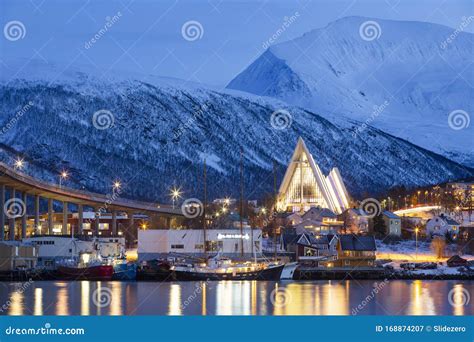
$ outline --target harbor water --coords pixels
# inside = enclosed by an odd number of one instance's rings
[[[0,282],[0,315],[6,315],[357,315],[474,315],[474,307],[470,295],[474,290],[474,281],[426,280],[394,280],[388,281],[346,280],[344,281],[307,281],[303,282],[285,281],[276,282],[272,281],[171,282],[61,281]]]

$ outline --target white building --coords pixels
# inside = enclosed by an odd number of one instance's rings
[[[103,258],[124,256],[125,250],[125,238],[109,237],[101,237],[88,240],[83,240],[66,236],[58,236],[50,235],[48,236],[34,236],[23,239],[23,242],[33,245],[37,248],[38,266],[48,268],[55,268],[57,264],[65,260],[76,259],[82,254],[87,253],[96,253]]]
[[[299,138],[298,142],[286,172],[279,190],[279,197],[277,205],[279,210],[290,211],[301,211],[306,212],[312,207],[327,208],[337,214],[342,213],[345,209],[349,207],[349,197],[346,189],[338,169],[334,167],[326,177],[324,175],[308,150],[302,138]]]
[[[170,253],[181,254],[191,256],[204,256],[204,231],[201,229],[186,229],[184,230],[138,230],[138,257],[140,261],[166,257]],[[241,256],[241,246],[243,242],[243,250],[245,258],[249,258],[262,253],[262,231],[258,229],[245,228],[242,235],[239,229],[210,229],[206,230],[207,251],[208,255],[215,255],[219,253],[224,256],[237,258]],[[252,240],[254,247],[252,250]]]
[[[449,233],[452,239],[456,239],[459,233],[460,224],[456,221],[449,217],[443,214],[434,217],[426,222],[426,232],[427,236],[431,237],[438,236],[445,236]]]

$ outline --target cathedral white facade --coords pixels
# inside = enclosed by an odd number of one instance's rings
[[[338,169],[334,168],[330,171],[329,175],[325,176],[320,169],[309,152],[302,138],[300,137],[280,187],[277,205],[277,209],[281,211],[305,212],[312,207],[316,207],[327,208],[338,214],[342,213],[345,209],[349,208],[349,196]]]

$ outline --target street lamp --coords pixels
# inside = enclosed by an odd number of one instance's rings
[[[115,190],[119,190],[121,187],[121,182],[119,180],[115,180],[117,181],[114,181],[113,185],[113,189]]]
[[[173,203],[173,210],[175,207],[175,202],[180,198],[182,193],[180,188],[177,188],[175,187],[171,190],[170,195],[171,196]]]
[[[22,169],[24,166],[24,160],[21,158],[19,157],[15,160],[14,165],[14,169],[17,169],[22,170]]]
[[[65,170],[64,170],[60,173],[59,181],[59,185],[60,189],[62,185],[62,180],[66,180],[67,179],[69,175],[67,171]]]

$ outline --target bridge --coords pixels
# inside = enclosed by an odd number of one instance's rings
[[[414,207],[403,209],[399,209],[401,210],[394,211],[395,214],[400,216],[407,215],[415,214],[424,212],[428,212],[434,210],[440,210],[442,207],[438,205],[432,205],[430,206],[426,206]]]
[[[151,220],[164,219],[168,226],[171,219],[183,216],[181,210],[168,205],[130,200],[120,197],[121,192],[119,186],[112,188],[111,194],[102,194],[73,189],[58,185],[40,181],[1,162],[0,165],[0,240],[13,240],[27,237],[27,204],[29,199],[33,199],[34,206],[33,219],[33,231],[42,234],[40,219],[42,215],[41,208],[46,206],[41,206],[41,201],[47,201],[47,222],[45,231],[46,235],[52,235],[55,215],[54,204],[58,202],[62,203],[62,235],[84,234],[84,208],[92,208],[95,214],[94,219],[90,221],[93,226],[93,235],[99,235],[99,228],[101,219],[106,213],[110,213],[111,221],[111,236],[117,236],[117,216],[119,212],[126,212],[130,227],[134,227],[134,215],[140,214],[148,216]],[[68,225],[68,215],[73,212],[69,210],[70,204],[76,208],[77,220],[76,231],[72,225]],[[21,221],[17,230],[17,220]],[[7,191],[10,196],[6,198]]]

